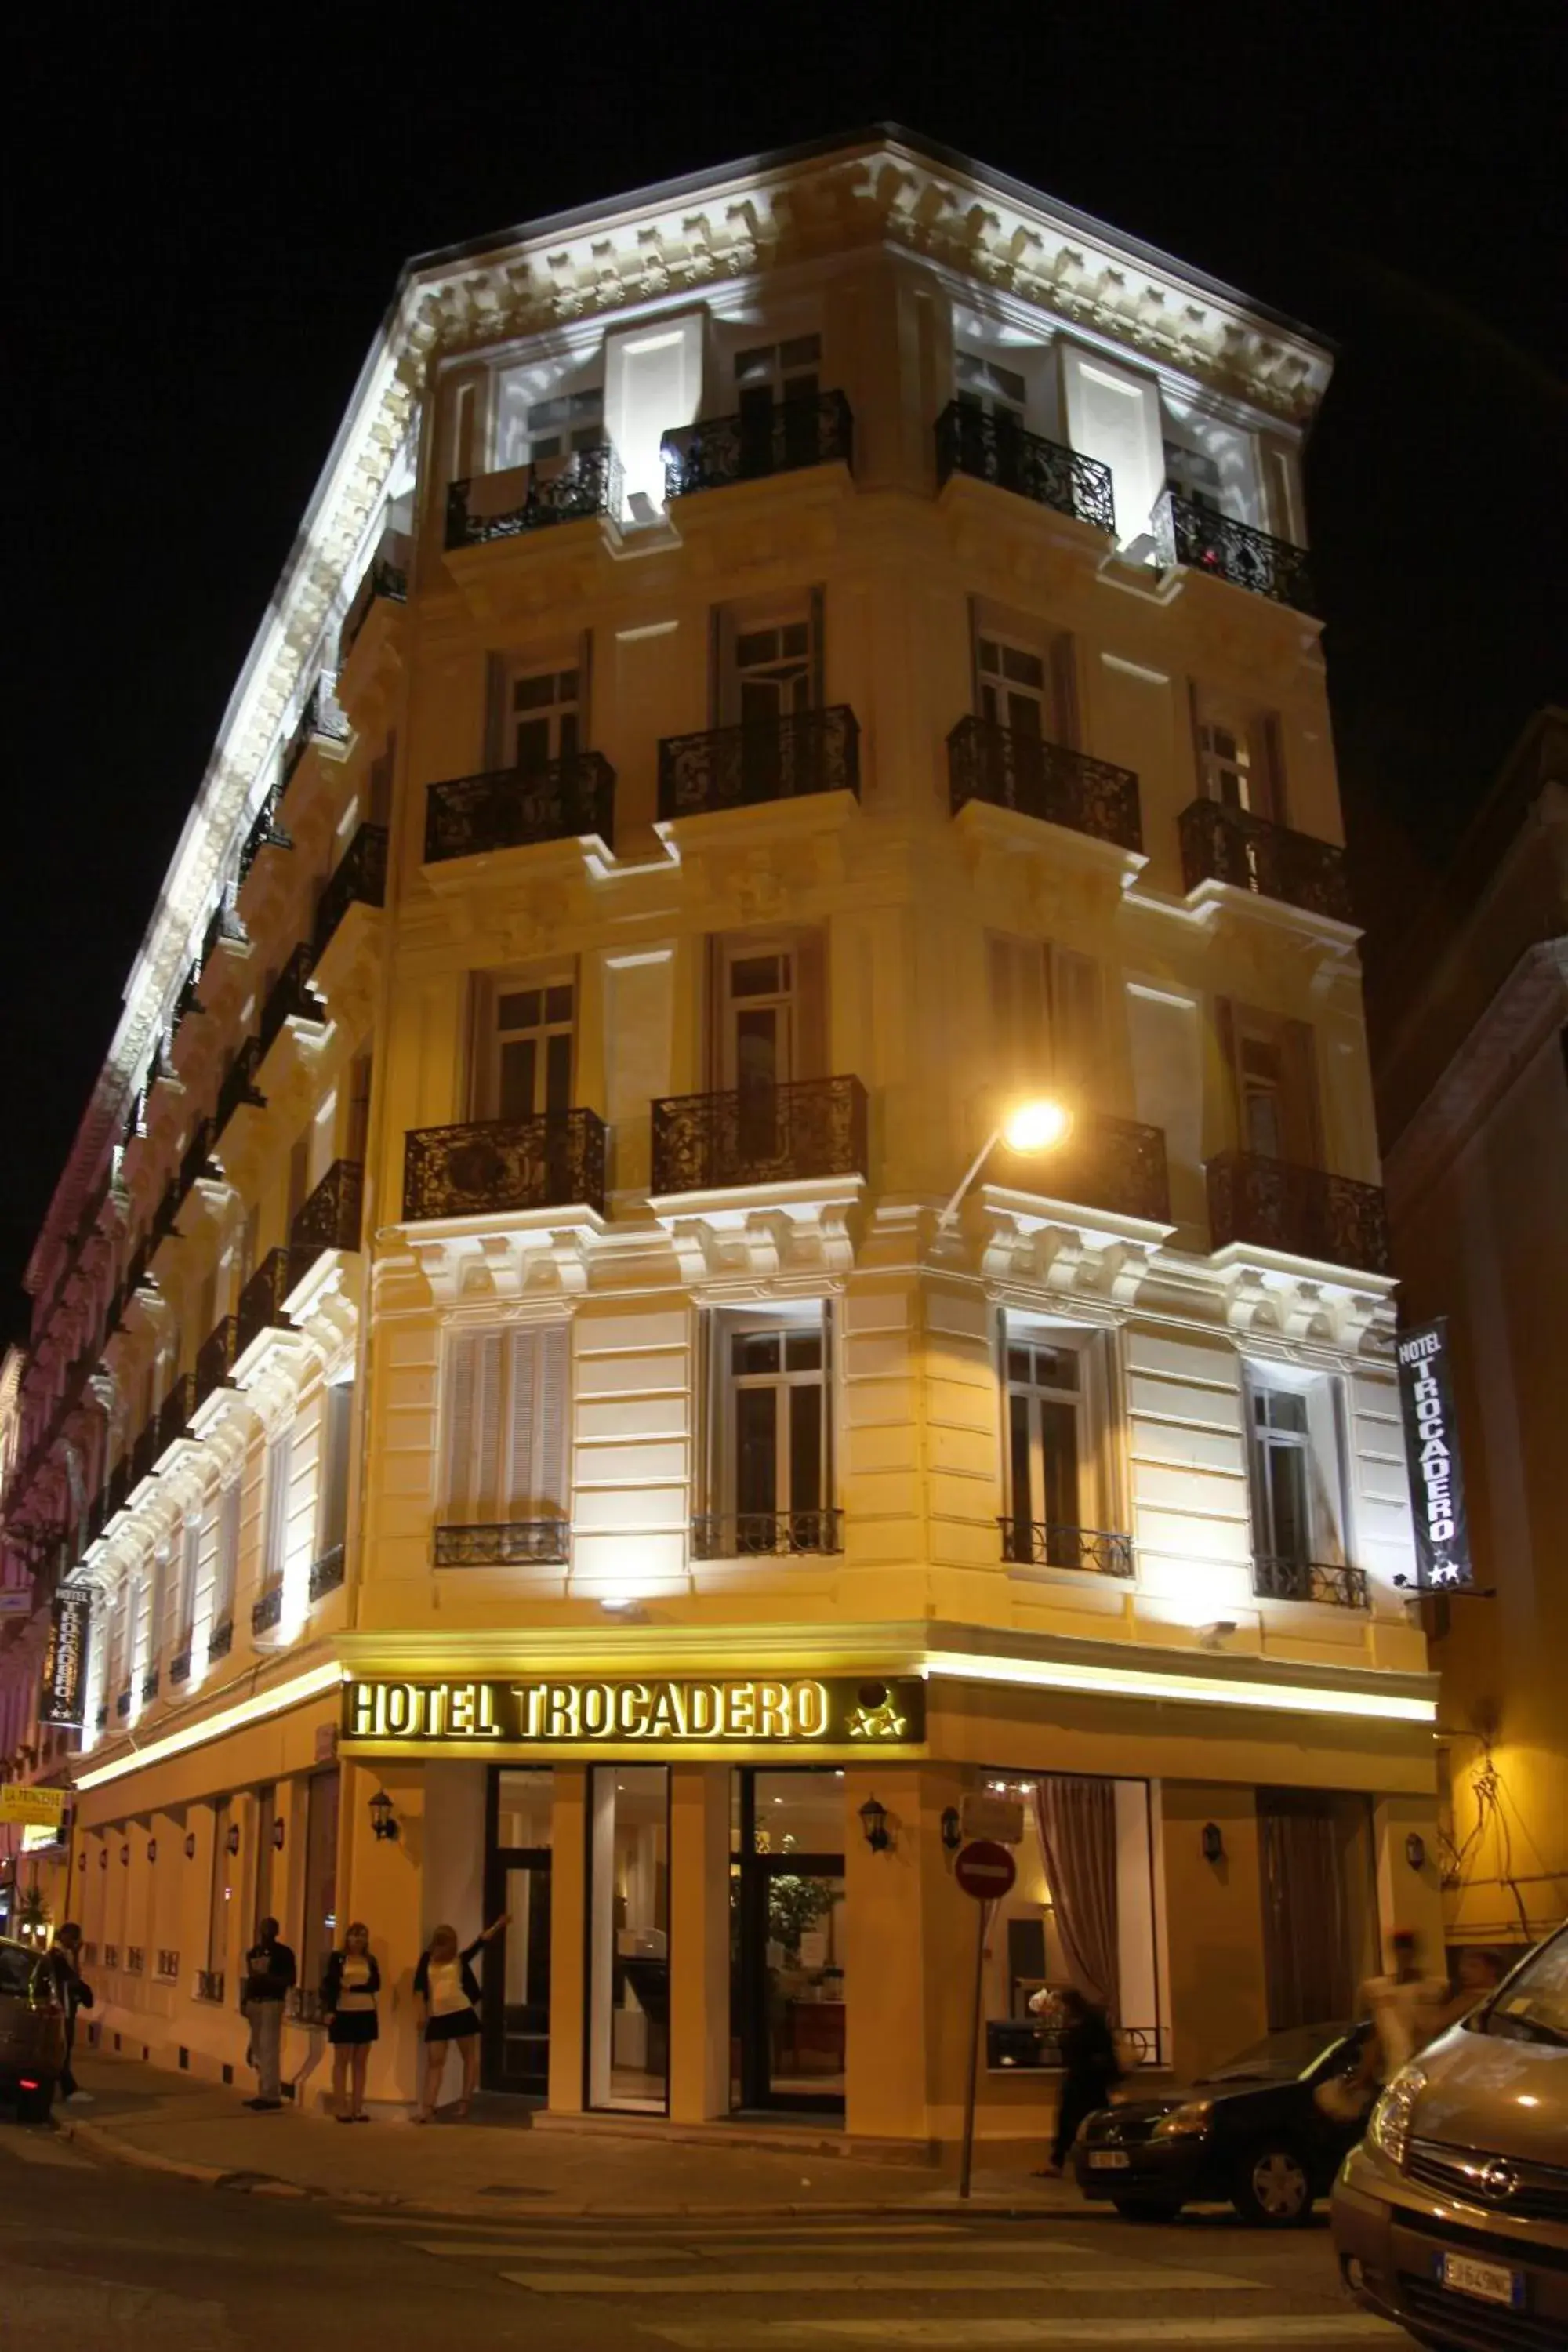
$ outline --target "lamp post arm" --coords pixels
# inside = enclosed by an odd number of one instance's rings
[[[937,1234],[941,1234],[954,1219],[963,1198],[1000,1137],[1002,1130],[999,1126],[991,1130],[938,1219]]]

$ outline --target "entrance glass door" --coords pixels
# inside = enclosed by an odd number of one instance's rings
[[[739,1773],[734,1837],[732,1974],[732,2095],[741,2107],[809,2107],[839,2113],[845,2097],[844,1840],[842,1773],[828,1769]]]
[[[542,2098],[547,2096],[550,2031],[552,1837],[552,1775],[548,1769],[496,1769],[490,1775],[485,1902],[486,1920],[510,1914],[507,1927],[486,1947],[482,1958],[481,2079],[484,2088]]]

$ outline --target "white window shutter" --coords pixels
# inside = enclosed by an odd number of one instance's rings
[[[571,1326],[563,1323],[544,1328],[540,1331],[539,1431],[537,1496],[542,1516],[565,1516],[568,1509],[568,1419],[570,1405]]]
[[[489,1524],[506,1516],[505,1475],[502,1456],[502,1391],[505,1366],[503,1332],[487,1330],[475,1336],[476,1359],[472,1462],[470,1475],[470,1516],[475,1522]]]
[[[539,1387],[540,1332],[521,1327],[509,1333],[508,1367],[509,1386],[506,1438],[507,1457],[501,1471],[505,1507],[501,1517],[523,1521],[535,1516],[532,1506],[537,1456],[535,1423]]]

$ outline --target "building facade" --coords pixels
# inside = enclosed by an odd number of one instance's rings
[[[1394,1920],[1437,1921],[1433,1735],[1424,1637],[1395,1582],[1412,1565],[1373,1115],[1298,461],[1330,364],[1311,338],[1169,259],[899,133],[689,182],[410,266],[371,357],[228,719],[132,984],[122,1029],[38,1249],[25,1450],[6,1507],[43,1591],[86,1586],[93,1604],[68,1884],[124,2042],[206,2071],[243,2058],[236,1976],[253,1916],[276,1910],[303,1954],[293,2069],[316,2048],[310,1988],[341,1924],[365,1919],[388,1986],[372,2093],[405,2098],[416,2080],[411,1971],[431,1926],[511,1915],[485,1959],[485,2079],[551,2104],[689,2119],[805,2102],[869,2140],[952,2141],[959,2127],[976,1913],[952,1880],[953,1852],[995,1797],[1020,1807],[1017,1887],[989,1921],[981,2131],[1037,2137],[1051,2106],[1050,2040],[1028,1997],[1070,1979],[1110,2002],[1131,2063],[1189,2068],[1267,2029],[1342,2008]],[[1052,1152],[992,1141],[1015,1104],[1048,1095],[1071,1118]]]
[[[1563,1542],[1560,1439],[1568,1397],[1559,1343],[1568,1299],[1568,714],[1548,709],[1531,720],[1377,992],[1377,1093],[1387,1160],[1390,1226],[1405,1318],[1448,1318],[1475,1589],[1431,1600],[1432,1657],[1441,1675],[1438,1757],[1445,1852],[1445,1921],[1450,1944],[1529,1945],[1568,1911],[1568,1734],[1560,1685],[1568,1636],[1568,1546]]]

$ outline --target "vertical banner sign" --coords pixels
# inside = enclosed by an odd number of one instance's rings
[[[87,1651],[90,1614],[90,1594],[68,1588],[57,1595],[52,1604],[50,1632],[44,1662],[39,1710],[39,1721],[47,1726],[83,1728]]]
[[[1408,1473],[1415,1529],[1418,1585],[1425,1590],[1464,1588],[1473,1583],[1461,1462],[1458,1454],[1447,1318],[1440,1318],[1398,1338],[1397,1351]]]

